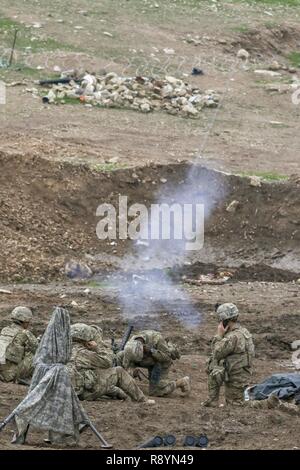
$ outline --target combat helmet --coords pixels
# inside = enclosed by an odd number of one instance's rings
[[[95,331],[94,328],[82,323],[77,323],[71,326],[71,335],[72,339],[75,339],[84,341],[88,342],[93,340],[95,335]]]
[[[13,321],[22,322],[29,322],[32,320],[33,316],[32,312],[29,308],[22,306],[18,306],[13,309],[10,316]]]
[[[228,320],[236,318],[239,316],[239,312],[237,307],[235,304],[231,303],[225,303],[220,305],[217,309],[217,314],[220,321]]]

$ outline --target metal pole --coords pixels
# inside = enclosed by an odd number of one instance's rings
[[[112,445],[107,443],[107,442],[103,437],[98,431],[94,425],[90,422],[88,424],[91,429],[101,442],[102,444],[101,448],[110,448],[114,447]]]
[[[17,28],[15,31],[13,44],[10,57],[9,64],[8,66],[10,67],[12,65],[14,52],[15,48],[16,42],[18,32]]]

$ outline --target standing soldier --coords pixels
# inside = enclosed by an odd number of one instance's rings
[[[99,334],[101,332],[94,327],[82,323],[78,323],[71,326],[71,334],[73,343],[71,359],[68,365],[74,387],[76,392],[80,399],[94,401],[104,396],[108,396],[123,399],[130,397],[133,401],[142,402],[146,402],[147,399],[134,380],[122,367],[114,367],[114,354],[108,347],[102,347]]]
[[[19,306],[14,309],[11,314],[12,323],[10,326],[3,328],[0,334],[0,380],[4,382],[25,382],[32,377],[33,370],[33,357],[38,345],[38,340],[29,330],[30,323],[32,319],[32,313],[30,309],[26,307]]]
[[[217,329],[217,333],[212,340],[212,351],[207,365],[209,398],[201,405],[211,407],[218,406],[220,388],[224,382],[225,386],[225,398],[227,404],[238,405],[242,405],[244,401],[244,391],[249,384],[252,371],[252,362],[254,355],[254,345],[252,340],[252,336],[247,329],[241,326],[238,322],[239,312],[235,304],[229,303],[221,304],[217,309],[217,315],[220,322]]]
[[[122,364],[125,369],[132,367],[145,368],[148,370],[149,388],[149,395],[154,396],[169,396],[175,389],[179,388],[183,393],[188,394],[190,391],[190,381],[189,377],[185,377],[171,381],[168,378],[168,374],[173,361],[180,358],[180,354],[176,346],[170,342],[167,342],[158,331],[150,330],[145,330],[132,337],[126,345],[124,350],[118,354],[118,359]]]

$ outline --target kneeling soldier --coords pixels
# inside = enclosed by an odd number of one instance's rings
[[[38,345],[38,340],[28,329],[33,316],[31,311],[28,307],[15,307],[11,314],[12,324],[2,329],[0,336],[0,380],[4,382],[25,382],[31,378],[33,371],[33,357]]]
[[[168,374],[173,361],[180,358],[180,354],[176,346],[172,343],[166,341],[158,331],[150,330],[145,330],[132,337],[126,345],[124,351],[118,353],[118,360],[122,365],[126,369],[130,367],[136,368],[145,368],[148,370],[149,386],[149,395],[156,396],[169,396],[174,390],[178,388],[187,395],[190,391],[190,381],[189,377],[185,377],[172,381],[168,379]]]

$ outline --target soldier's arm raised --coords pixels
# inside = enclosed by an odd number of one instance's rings
[[[80,368],[89,369],[107,368],[112,367],[111,362],[111,360],[109,356],[104,354],[100,354],[96,351],[92,351],[85,348],[80,351],[80,354],[78,354],[76,360]]]
[[[153,358],[159,362],[166,362],[170,360],[171,358],[170,352],[166,341],[162,338],[161,338],[154,346],[151,350],[151,354]]]
[[[237,340],[236,336],[233,336],[222,338],[218,336],[215,336],[213,340],[213,352],[214,360],[215,358],[218,362],[221,360],[234,353],[236,346]]]

